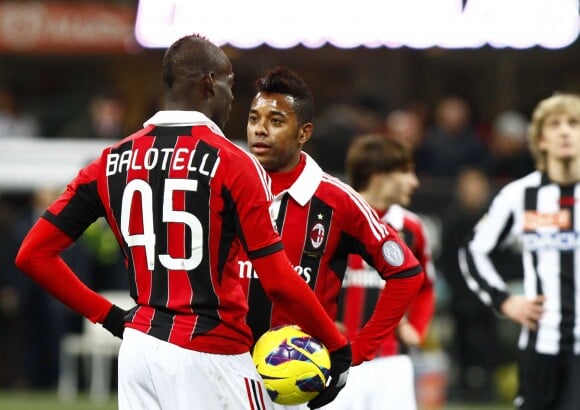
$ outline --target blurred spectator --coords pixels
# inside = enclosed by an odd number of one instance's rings
[[[403,144],[413,152],[415,149],[423,143],[425,132],[423,121],[419,114],[410,110],[395,110],[388,114],[384,123],[386,135],[391,138]]]
[[[483,167],[487,162],[488,155],[486,147],[481,141],[472,123],[471,110],[468,104],[462,97],[448,96],[438,102],[435,109],[435,123],[427,132],[423,143],[418,147],[416,163],[418,174],[423,175],[446,177],[454,177],[458,175],[459,171],[466,167]]]
[[[127,133],[125,121],[126,121],[126,107],[124,102],[119,95],[111,92],[95,95],[89,102],[88,110],[77,117],[70,122],[64,125],[60,134],[61,137],[96,139],[118,139]]]
[[[361,98],[357,103],[339,103],[328,105],[325,109],[315,120],[317,127],[307,151],[314,157],[323,169],[332,174],[340,176],[344,173],[344,164],[347,150],[354,136],[370,133],[382,128],[381,109],[380,103],[375,101],[371,98]]]
[[[454,325],[454,331],[451,339],[450,354],[454,367],[454,375],[451,379],[449,397],[450,401],[493,401],[496,397],[492,377],[500,348],[497,327],[497,319],[493,312],[479,300],[475,294],[467,288],[458,265],[457,252],[464,241],[472,232],[472,228],[482,216],[491,198],[492,190],[490,183],[485,173],[476,169],[464,169],[458,176],[455,187],[455,197],[443,214],[442,219],[441,253],[436,261],[437,268],[450,287],[450,315]]]
[[[13,252],[9,251],[16,246],[10,233],[12,221],[18,219],[18,208],[15,203],[19,202],[21,208],[25,208],[26,199],[22,197],[11,198],[3,194],[0,198],[0,268],[0,315],[0,388],[24,387],[25,383],[25,378],[23,366],[24,351],[21,344],[24,339],[23,335],[22,296],[21,292],[23,281],[22,275],[13,275]]]
[[[58,372],[59,342],[64,333],[81,332],[82,321],[81,317],[56,299],[47,294],[34,282],[17,270],[14,262],[19,246],[32,224],[59,193],[52,190],[37,190],[32,196],[32,206],[16,208],[7,203],[2,203],[0,223],[1,232],[0,257],[0,327],[0,387],[50,388],[55,386]],[[94,284],[97,289],[104,289],[128,287],[128,280],[125,270],[121,267],[120,250],[113,239],[106,237],[111,232],[103,232],[98,219],[63,256],[66,262],[80,274],[84,282]],[[116,245],[112,249],[110,243]]]
[[[533,160],[529,152],[527,142],[527,136],[528,122],[524,115],[518,112],[512,111],[505,111],[496,116],[493,122],[490,137],[490,154],[488,170],[491,176],[498,179],[499,184],[503,185],[511,180],[519,178],[531,172],[535,169]]]
[[[40,135],[40,125],[38,120],[32,115],[22,111],[16,95],[13,90],[6,88],[0,88],[0,138],[7,137],[31,137]]]

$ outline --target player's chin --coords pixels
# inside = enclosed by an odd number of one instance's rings
[[[401,197],[399,201],[399,205],[406,207],[410,205],[411,201],[411,197],[409,195],[405,195]]]
[[[271,156],[265,153],[258,150],[259,151],[252,149],[250,151],[258,160],[262,166],[265,170],[270,171],[274,169],[275,167],[274,162],[271,157]]]

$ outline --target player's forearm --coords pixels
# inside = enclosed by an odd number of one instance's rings
[[[397,279],[389,279],[378,300],[373,314],[352,343],[353,351],[353,365],[357,365],[365,361],[374,358],[379,347],[385,339],[396,327],[422,285],[424,278],[422,270],[421,273],[410,277]]]
[[[346,344],[347,340],[339,331],[309,287],[295,272],[283,251],[280,251],[270,255],[253,260],[252,262],[264,289],[273,302],[278,306],[306,332],[317,338],[331,351],[336,350]]]
[[[72,309],[83,315],[92,321],[102,323],[111,308],[111,303],[90,289],[83,283],[79,279],[62,259],[59,254],[71,245],[74,241],[53,225],[44,219],[40,219],[31,230],[23,241],[16,259],[16,266],[29,276],[48,292]]]
[[[458,255],[463,278],[466,282],[467,287],[478,296],[483,303],[496,309],[496,311],[501,312],[501,306],[508,297],[507,285],[504,280],[498,272],[490,257],[491,251],[474,246],[473,241],[465,247],[459,248]]]
[[[423,286],[409,308],[407,316],[409,323],[417,330],[421,337],[421,341],[424,338],[435,311],[435,307],[434,288],[431,286]]]

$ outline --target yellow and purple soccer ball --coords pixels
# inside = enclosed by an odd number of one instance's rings
[[[316,397],[325,388],[330,372],[330,358],[328,350],[323,344],[294,325],[285,325],[271,329],[262,335],[255,344],[252,356],[258,372],[262,377],[270,398],[276,403],[284,405],[293,405],[305,403]]]

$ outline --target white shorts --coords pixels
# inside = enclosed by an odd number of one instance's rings
[[[398,355],[386,357],[380,357],[351,368],[346,386],[339,394],[335,400],[323,408],[327,410],[381,410],[386,409],[409,410],[417,410],[415,393],[413,365],[409,355]]]
[[[158,339],[133,329],[125,329],[119,354],[118,395],[119,410],[159,410],[163,409],[182,410],[201,409],[205,410],[232,409],[272,410],[273,407],[249,353],[234,355],[224,355],[204,353],[186,349]]]

